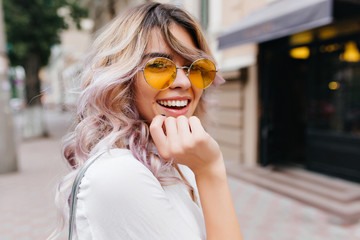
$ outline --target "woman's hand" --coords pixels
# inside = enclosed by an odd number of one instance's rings
[[[166,160],[174,158],[175,162],[188,166],[196,175],[203,174],[223,174],[225,171],[222,155],[218,144],[204,129],[199,119],[193,115],[189,118],[184,116],[180,116],[176,118],[172,117],[165,117],[158,114],[153,120],[150,126],[150,132],[154,142],[162,158]]]
[[[227,182],[226,173],[222,155],[219,147],[215,140],[204,130],[199,119],[193,116],[188,119],[184,116],[175,117],[166,117],[158,115],[153,120],[150,126],[150,132],[154,142],[161,156],[166,160],[175,159],[175,162],[186,165],[194,172],[199,192],[201,204],[203,209],[208,240],[216,239],[237,240],[242,240],[241,233],[230,191]]]

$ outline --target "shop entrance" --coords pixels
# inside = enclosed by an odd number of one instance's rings
[[[290,46],[288,37],[260,44],[259,49],[259,79],[261,107],[260,163],[265,166],[269,164],[278,165],[296,166],[354,181],[360,182],[360,59],[350,59],[346,59],[345,53],[354,50],[358,51],[360,44],[360,34],[324,41],[314,41],[309,44],[296,47],[307,51],[308,56],[296,58],[289,53],[295,48]]]

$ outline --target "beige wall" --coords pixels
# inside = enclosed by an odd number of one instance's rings
[[[225,160],[231,162],[238,162],[243,159],[244,131],[243,112],[244,104],[243,87],[240,81],[228,81],[213,92],[211,96],[212,104],[211,112],[210,113],[213,118],[213,122],[211,122],[208,131],[215,139],[221,147]]]
[[[217,38],[223,30],[235,24],[243,18],[260,8],[275,0],[224,0],[220,1],[216,0],[209,0],[210,4],[210,17],[215,20],[210,21],[209,32],[209,40],[222,73],[227,82],[223,85],[215,95],[218,99],[219,104],[215,110],[218,122],[210,126],[209,130],[220,144],[226,161],[240,163],[248,166],[252,166],[256,165],[258,161],[259,123],[259,113],[258,84],[256,58],[258,49],[256,44],[247,44],[220,51],[217,48],[218,43]],[[240,69],[247,69],[247,71],[242,71],[246,76],[240,74]]]
[[[233,25],[241,19],[248,15],[254,11],[267,4],[270,1],[264,0],[224,0],[222,1],[223,5],[223,9],[222,7],[223,13],[223,19],[222,23],[223,27],[227,27]]]

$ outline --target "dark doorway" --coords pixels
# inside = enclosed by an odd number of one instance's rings
[[[304,165],[305,157],[305,124],[306,102],[306,88],[308,76],[308,65],[306,60],[293,59],[289,57],[287,39],[283,38],[269,43],[262,44],[260,48],[259,63],[260,92],[263,112],[261,122],[262,131],[261,158],[261,163],[265,165],[269,164]]]

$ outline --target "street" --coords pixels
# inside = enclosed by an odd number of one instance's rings
[[[49,138],[28,139],[24,140],[18,135],[17,142],[19,172],[0,175],[0,240],[33,240],[45,239],[56,226],[56,213],[54,201],[55,187],[59,180],[67,171],[60,154],[60,147],[61,138],[71,125],[71,113],[53,109],[49,109],[44,112],[45,123],[49,133]],[[263,189],[233,177],[229,177],[229,183],[245,240],[326,240],[338,240],[342,239],[351,240],[360,239],[360,223],[346,226],[337,225],[330,221],[330,216],[324,212],[291,199]],[[21,116],[17,115],[15,121],[18,128],[15,133],[20,134],[21,122]],[[66,239],[66,230],[64,232],[60,239]]]

